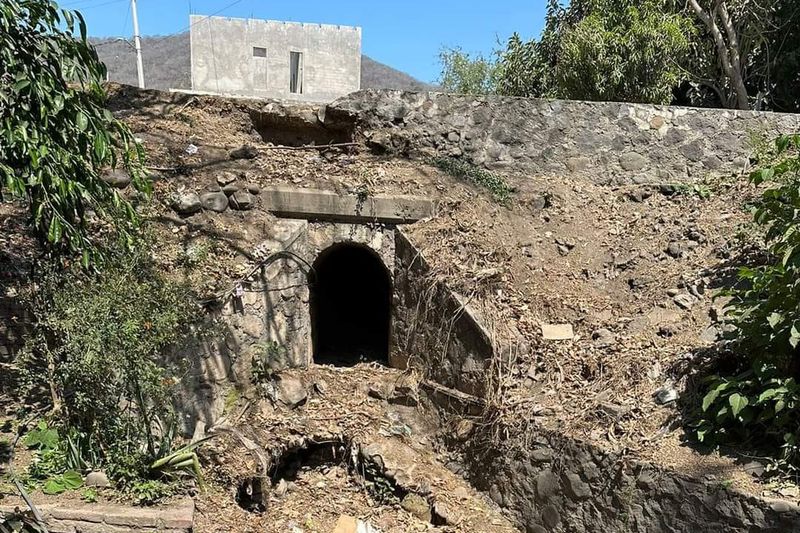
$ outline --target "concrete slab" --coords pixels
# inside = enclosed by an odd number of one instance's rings
[[[98,533],[139,533],[157,531],[163,533],[187,533],[193,530],[194,502],[188,498],[167,505],[152,507],[139,507],[118,505],[90,504],[81,502],[37,505],[45,521],[49,531],[53,533],[69,532]],[[0,512],[10,512],[15,507],[26,509],[25,503],[18,502],[13,505],[4,503],[0,508]]]
[[[341,222],[398,224],[409,223],[432,216],[435,211],[435,202],[421,197],[404,195],[385,195],[363,196],[351,194],[341,195],[331,191],[295,188],[279,186],[264,189],[260,195],[262,205],[271,212],[281,217],[314,220],[325,220]]]

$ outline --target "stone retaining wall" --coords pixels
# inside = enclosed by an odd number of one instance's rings
[[[558,176],[582,175],[600,183],[652,182],[683,181],[739,172],[748,166],[753,138],[770,138],[778,133],[800,132],[800,115],[621,103],[570,101],[501,97],[479,97],[437,93],[417,93],[370,89],[354,93],[327,105],[323,120],[332,127],[355,120],[368,143],[382,150],[416,155],[435,154],[467,158],[476,165],[516,172]]]
[[[519,527],[528,533],[555,532],[630,532],[653,533],[658,532],[727,533],[800,531],[800,506],[783,500],[769,500],[747,495],[728,488],[724,474],[709,472],[702,478],[694,478],[627,458],[621,454],[603,452],[597,448],[534,426],[524,449],[513,450],[505,443],[487,456],[471,452],[465,455],[481,458],[468,466],[471,482],[514,516]]]
[[[474,311],[457,295],[451,292],[443,283],[432,280],[428,277],[430,269],[424,257],[399,228],[395,233],[395,284],[394,289],[392,343],[390,357],[390,365],[397,368],[415,367],[424,371],[425,377],[447,387],[477,396],[486,394],[487,380],[492,373],[493,348],[490,335],[477,318]]]
[[[800,506],[788,501],[763,499],[729,488],[725,472],[703,472],[693,477],[631,458],[627,454],[610,452],[533,424],[523,434],[516,428],[493,428],[493,435],[506,435],[502,443],[489,443],[481,424],[470,425],[472,432],[456,436],[470,482],[513,516],[518,527],[528,533],[559,532],[676,532],[738,533],[800,531]],[[413,366],[434,383],[422,384],[430,399],[442,410],[444,417],[482,412],[492,370],[493,351],[491,338],[480,318],[443,284],[430,279],[425,258],[401,230],[395,232],[396,267],[395,274],[394,335],[391,364],[398,367]],[[446,427],[464,428],[456,419]]]

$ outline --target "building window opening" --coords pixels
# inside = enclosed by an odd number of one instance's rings
[[[290,51],[290,93],[301,94],[303,93],[303,52]]]
[[[267,52],[266,48],[260,47],[253,47],[253,56],[255,57],[266,58],[267,54]]]
[[[317,258],[309,275],[313,355],[315,363],[351,366],[361,362],[376,361],[387,365],[388,361],[391,314],[391,281],[389,272],[376,252],[366,246],[352,243],[340,243],[327,248]]]

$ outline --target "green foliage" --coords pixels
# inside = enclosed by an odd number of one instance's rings
[[[800,388],[794,378],[785,376],[772,364],[756,364],[751,368],[735,376],[713,376],[707,379],[704,389],[705,393],[694,426],[695,435],[698,441],[709,444],[745,444],[766,449],[780,450],[776,458],[782,470],[798,462],[798,440],[800,436]]]
[[[134,482],[127,492],[128,495],[136,505],[151,505],[171,496],[176,493],[176,486],[172,483],[166,482],[159,480],[148,479]]]
[[[55,248],[81,254],[86,266],[97,252],[97,237],[112,227],[125,241],[130,239],[137,220],[133,207],[99,177],[103,168],[122,165],[131,173],[133,186],[146,194],[150,187],[142,172],[143,153],[127,126],[115,119],[105,107],[105,92],[101,85],[105,75],[105,68],[86,38],[86,26],[80,13],[60,9],[50,0],[4,0],[0,5],[0,198],[4,192],[26,199],[29,204],[35,228],[41,239]],[[101,230],[94,225],[91,232],[87,231],[88,220],[93,212],[105,224]]]
[[[676,195],[695,196],[703,200],[709,199],[712,193],[708,185],[704,184],[689,184],[680,183],[671,185],[673,186]]]
[[[41,450],[55,449],[58,446],[59,440],[58,430],[48,427],[47,422],[41,421],[34,430],[27,433],[24,440],[25,445],[29,448]]]
[[[76,463],[75,458],[70,448],[74,445],[71,439],[61,439],[58,430],[48,425],[46,421],[40,421],[36,428],[28,432],[25,437],[24,442],[27,447],[34,450],[34,459],[23,479],[29,487],[40,487],[45,494],[59,494],[68,490],[74,490],[83,486],[83,479],[80,471],[82,465]]]
[[[164,454],[153,462],[150,466],[151,473],[160,474],[166,477],[176,478],[184,475],[188,475],[196,479],[201,489],[205,487],[200,465],[195,450],[205,442],[214,437],[212,435],[193,442],[176,450]]]
[[[30,396],[40,399],[46,390],[58,424],[65,428],[64,446],[58,446],[64,464],[81,471],[90,463],[104,463],[110,475],[116,473],[121,481],[150,476],[149,464],[173,448],[175,420],[171,400],[179,369],[167,364],[169,352],[190,333],[201,313],[188,286],[168,279],[156,269],[148,240],[140,239],[130,248],[109,248],[104,270],[98,273],[90,273],[74,265],[63,268],[60,263],[44,265],[38,280],[39,289],[32,302],[37,321],[21,361]],[[48,441],[45,436],[36,434],[30,442]]]
[[[446,91],[461,94],[489,94],[494,92],[498,70],[498,66],[496,62],[480,54],[473,56],[456,47],[457,48],[445,48],[441,50],[439,56],[441,67],[439,83]]]
[[[800,341],[800,236],[797,215],[800,211],[800,135],[778,137],[769,164],[750,174],[751,183],[764,187],[760,201],[754,211],[755,224],[765,229],[763,245],[768,259],[760,264],[742,267],[739,272],[739,283],[730,292],[731,299],[726,309],[737,329],[739,352],[744,355],[740,368],[729,375],[713,376],[702,390],[704,394],[695,423],[697,440],[713,443],[742,443],[774,450],[780,449],[779,466],[783,469],[798,465],[797,443],[800,432],[800,389],[796,382],[800,367],[799,347]]]
[[[540,97],[549,95],[546,88],[550,87],[550,82],[553,72],[542,59],[540,55],[541,51],[540,43],[533,41],[523,42],[519,34],[515,33],[509,39],[505,49],[498,53],[497,81],[496,85],[498,94],[510,96],[535,96]]]
[[[444,89],[478,93],[492,92],[510,96],[629,101],[704,106],[737,106],[736,96],[728,75],[722,67],[714,37],[689,5],[675,0],[548,0],[544,28],[538,38],[525,41],[515,32],[496,54],[496,60],[449,54],[442,57],[443,65],[460,65],[454,78],[473,90],[455,89],[459,84],[443,83]],[[800,110],[800,0],[698,0],[705,10],[717,13],[723,3],[731,17],[737,37],[743,79],[750,101],[756,108],[789,111]],[[729,38],[722,26],[723,42]]]
[[[742,268],[739,273],[740,285],[732,294],[729,312],[739,330],[745,348],[754,360],[770,362],[787,373],[798,364],[797,352],[800,336],[800,238],[797,216],[800,207],[800,135],[778,137],[772,165],[762,167],[751,174],[750,179],[756,185],[766,185],[754,214],[754,221],[766,230],[764,243],[769,259],[766,264]]]
[[[491,193],[495,200],[502,204],[506,204],[510,200],[514,190],[501,176],[489,171],[475,166],[464,160],[450,157],[435,157],[430,160],[430,164],[455,177],[462,179],[486,189]]]
[[[550,0],[544,29],[540,38],[525,42],[515,32],[499,55],[497,92],[503,95],[593,100],[669,103],[672,98],[672,90],[681,81],[683,72],[681,66],[689,50],[689,40],[693,27],[686,16],[670,10],[671,3],[665,0],[650,0],[643,2],[628,0],[581,0],[570,2],[569,7],[563,7],[555,0]]]
[[[89,503],[93,503],[97,502],[98,498],[98,493],[96,489],[88,488],[81,492],[81,498],[84,502]]]
[[[283,367],[287,360],[288,352],[285,347],[274,341],[259,343],[254,346],[254,351],[251,363],[251,382],[255,385],[260,385],[272,380],[275,371]]]
[[[75,490],[79,488],[83,485],[83,479],[80,473],[73,470],[69,470],[58,476],[54,476],[49,478],[45,481],[42,489],[45,494],[59,494],[68,490]]]
[[[672,89],[680,81],[682,72],[679,63],[689,47],[688,34],[691,27],[684,16],[664,13],[662,1],[647,1],[621,7],[616,0],[597,1],[591,13],[566,31],[562,38],[555,82],[558,97],[571,99],[638,102],[668,104],[672,99]]]

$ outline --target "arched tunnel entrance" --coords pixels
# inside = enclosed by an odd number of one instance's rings
[[[362,361],[388,362],[392,290],[389,272],[376,252],[364,245],[353,243],[338,243],[324,250],[316,259],[309,277],[313,356],[316,363],[350,366]]]

